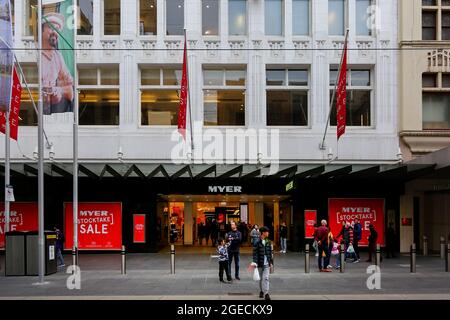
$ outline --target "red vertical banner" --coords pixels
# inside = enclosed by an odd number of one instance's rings
[[[317,222],[317,211],[315,210],[305,210],[304,215],[305,234],[305,238],[308,239],[313,239],[314,237],[315,226]]]
[[[133,217],[133,242],[136,243],[144,243],[146,242],[146,238],[145,234],[146,230],[145,225],[145,215],[143,214],[134,214]]]
[[[10,111],[9,117],[10,127],[10,138],[17,141],[18,137],[19,118],[21,98],[22,88],[19,77],[17,73],[16,69],[14,69],[13,74],[13,82],[11,98]],[[0,132],[5,134],[6,130],[6,114],[4,111],[0,111]]]
[[[78,248],[81,250],[121,250],[122,242],[122,207],[121,203],[79,203],[78,224]],[[72,203],[65,203],[65,249],[70,250],[73,245],[73,207]]]
[[[10,206],[10,231],[38,231],[38,203],[27,203],[13,202]],[[4,234],[5,226],[4,203],[0,203],[0,249],[4,249],[5,245],[5,232]]]
[[[346,109],[347,97],[346,93],[347,73],[347,41],[344,46],[343,56],[342,63],[340,70],[339,78],[337,88],[337,103],[336,107],[337,113],[337,140],[345,133],[346,127]]]
[[[384,236],[384,199],[329,199],[329,205],[328,209],[329,213],[329,226],[335,236],[341,231],[343,222],[348,222],[353,223],[356,218],[358,218],[362,227],[362,234],[359,243],[360,246],[368,246],[368,238],[370,234],[369,225],[372,224],[377,232],[378,236],[377,243],[383,246],[385,245]]]
[[[184,47],[183,60],[182,75],[181,86],[180,99],[178,119],[178,128],[179,132],[185,140],[186,134],[186,122],[187,100],[188,92],[187,69],[187,49],[186,38],[185,40]]]

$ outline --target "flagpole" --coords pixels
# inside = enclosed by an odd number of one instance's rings
[[[191,101],[191,95],[189,91],[190,87],[189,76],[189,65],[188,60],[187,49],[186,50],[186,66],[187,88],[188,97],[189,105],[188,104],[189,116],[190,131],[191,141],[191,152],[192,152],[191,156],[193,159],[194,155],[194,147],[195,149],[193,137],[192,120],[192,115],[191,110],[192,106]],[[187,36],[186,29],[184,29],[184,35],[185,39],[186,47],[187,48]]]
[[[341,70],[342,63],[344,58],[344,54],[341,55],[341,60],[339,66],[336,78],[334,89],[332,95],[331,101],[330,102],[328,115],[324,134],[323,139],[319,147],[320,147],[321,150],[326,150],[325,141],[328,128],[330,122],[330,118],[333,105],[336,92],[339,79],[339,77]],[[346,32],[344,43],[343,54],[347,43],[348,39],[349,29],[347,29]]]
[[[38,265],[39,277],[39,283],[44,284],[45,264],[44,228],[44,168],[43,164],[44,160],[43,126],[43,108],[42,85],[42,22],[42,0],[38,0],[38,48],[37,53],[38,51],[39,95],[38,120],[38,152],[39,156],[38,167],[38,224],[39,228],[38,237],[38,253],[39,261]]]
[[[73,255],[75,261],[72,262],[75,268],[78,264],[78,168],[78,127],[79,123],[78,96],[78,78],[76,52],[77,51],[73,50],[74,60],[74,81],[75,93],[73,116],[74,116],[73,131],[73,248],[75,251],[75,255]],[[78,11],[74,1],[74,46],[76,43],[76,37],[77,33],[78,19],[77,15]]]

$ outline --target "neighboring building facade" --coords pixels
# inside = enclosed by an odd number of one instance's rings
[[[411,219],[412,223],[401,227],[401,250],[407,252],[413,241],[421,248],[424,236],[428,236],[431,250],[439,250],[440,236],[446,238],[450,231],[450,215],[446,204],[450,199],[448,188],[442,187],[450,183],[447,167],[450,163],[450,155],[444,150],[432,155],[426,154],[450,147],[450,53],[448,49],[450,42],[450,0],[406,0],[399,2],[399,45],[401,50],[399,54],[399,131],[401,148],[405,162],[423,155],[432,163],[437,164],[436,168],[441,174],[435,174],[427,179],[417,179],[405,185],[405,195],[401,200],[401,218]],[[412,162],[424,162],[419,159]]]
[[[247,222],[273,225],[275,234],[281,220],[288,220],[291,242],[302,245],[303,210],[317,208],[320,217],[327,217],[327,198],[386,198],[385,212],[390,211],[397,222],[402,181],[393,179],[388,188],[376,178],[380,172],[390,181],[389,166],[398,163],[397,56],[396,50],[374,50],[397,48],[397,0],[168,0],[79,0],[81,16],[77,38],[78,94],[80,118],[79,140],[80,176],[80,202],[118,201],[123,203],[124,243],[133,242],[127,230],[132,224],[132,214],[139,211],[149,214],[148,227],[160,235],[150,237],[153,244],[165,241],[172,213],[183,212],[182,231],[185,244],[192,244],[198,236],[196,226],[211,209],[206,204],[214,202],[210,207],[226,207],[229,201],[242,212],[248,210]],[[53,148],[46,150],[48,221],[60,222],[62,218],[62,203],[71,201],[72,114],[45,116],[45,129]],[[24,158],[23,154],[31,158],[37,145],[36,117],[29,100],[24,93],[18,145],[12,144],[13,180],[18,201],[35,199],[36,190],[25,187],[35,182],[34,161]],[[184,27],[187,31],[191,112],[194,128],[201,128],[194,135],[195,147],[190,166],[174,163],[173,152],[180,144],[179,136],[172,140],[177,127]],[[330,102],[347,27],[349,31],[349,60],[347,131],[337,147],[334,111],[324,150],[319,148],[326,125]],[[15,0],[15,46],[31,89],[37,93],[37,71],[33,35],[31,7],[37,0]],[[207,148],[212,136],[226,136],[226,130],[242,130],[232,133],[247,140],[246,154],[241,157],[225,148],[213,153]],[[242,193],[226,199],[226,191],[208,193],[210,185],[242,185]],[[267,130],[268,140],[278,141],[269,147],[251,143],[248,130],[256,130],[256,135]],[[260,164],[279,162],[279,168],[268,177],[262,174]],[[293,178],[298,188],[288,192],[284,186]],[[136,250],[146,251],[151,247],[136,246]],[[346,180],[351,174],[362,179]],[[202,212],[200,220],[195,211]]]

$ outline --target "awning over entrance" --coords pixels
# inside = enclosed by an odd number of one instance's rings
[[[101,179],[109,177],[121,179],[134,178],[148,179],[159,178],[170,180],[185,178],[195,180],[205,178],[225,179],[230,178],[244,179],[259,178],[287,178],[308,179],[314,178],[329,179],[347,178],[352,179],[358,178],[371,179],[395,179],[407,181],[412,179],[432,177],[450,178],[450,159],[445,162],[445,158],[438,161],[432,158],[428,161],[416,161],[391,165],[381,164],[342,164],[338,163],[316,164],[282,164],[277,167],[260,166],[251,164],[231,165],[220,165],[196,164],[190,165],[166,163],[164,164],[130,163],[113,162],[109,163],[91,163],[81,162],[79,166],[79,178]],[[45,163],[44,168],[46,176],[55,177],[71,178],[73,173],[73,167],[71,163],[63,163],[54,161]],[[11,175],[19,177],[36,177],[38,173],[37,162],[11,163]],[[0,164],[0,173],[4,176],[4,166]]]

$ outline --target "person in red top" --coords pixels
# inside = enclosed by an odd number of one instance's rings
[[[328,241],[328,237],[329,231],[327,227],[327,223],[326,219],[321,221],[321,225],[317,230],[316,234],[316,238],[315,240],[317,241],[319,250],[318,251],[319,254],[318,259],[318,264],[320,272],[331,272],[331,270],[326,268],[329,264],[330,254],[329,256]],[[322,266],[322,258],[324,258],[324,263]],[[325,254],[325,257],[323,257],[323,254]]]

